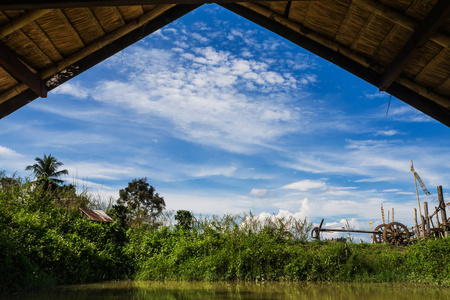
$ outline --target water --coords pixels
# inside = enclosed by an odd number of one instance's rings
[[[425,299],[429,300],[444,299],[450,299],[450,289],[415,285],[391,284],[329,283],[216,283],[190,282],[160,282],[138,281],[122,281],[93,284],[66,286],[50,292],[18,296],[15,298],[11,296],[7,299],[36,300],[92,300],[96,299],[112,300],[131,299],[135,300],[146,299],[181,299],[185,300],[222,299],[238,299],[242,300],[253,299],[277,299],[340,300],[379,300],[383,299],[396,300],[414,300]]]

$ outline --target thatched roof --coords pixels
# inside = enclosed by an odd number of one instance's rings
[[[306,49],[328,60],[427,114],[450,127],[450,0],[317,0],[238,2],[231,0],[216,0],[218,4],[280,35]],[[0,66],[0,109],[0,119],[40,96],[45,97],[47,92],[144,37],[209,1],[195,0],[8,0],[0,2]]]

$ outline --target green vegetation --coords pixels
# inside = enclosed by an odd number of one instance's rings
[[[73,186],[58,186],[54,189],[48,189],[46,183],[28,182],[14,176],[8,177],[0,171],[0,293],[33,290],[64,284],[81,283],[128,278],[158,280],[199,280],[216,281],[235,280],[316,281],[415,282],[439,284],[450,286],[450,239],[422,241],[407,247],[393,248],[386,245],[316,242],[306,241],[312,225],[306,220],[268,218],[261,220],[251,215],[214,217],[193,217],[192,212],[178,211],[174,222],[171,213],[164,213],[160,210],[142,206],[138,209],[121,204],[102,208],[113,217],[125,216],[122,221],[111,224],[94,222],[82,217],[78,207],[94,207],[95,202],[84,194],[77,196]],[[148,213],[141,223],[135,221],[142,216],[142,208]],[[68,195],[72,196],[70,204],[62,200]],[[152,189],[151,194],[162,199]],[[137,214],[129,214],[134,209]]]

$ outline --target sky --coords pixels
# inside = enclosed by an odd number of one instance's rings
[[[24,168],[34,163],[35,157],[51,154],[64,164],[69,173],[65,180],[105,201],[118,198],[118,191],[134,178],[146,177],[148,181],[164,199],[169,210],[185,209],[201,215],[243,214],[250,211],[254,214],[305,217],[317,224],[323,217],[327,228],[341,228],[347,219],[353,228],[368,230],[370,221],[381,224],[381,203],[387,211],[395,208],[395,220],[413,226],[413,209],[417,207],[414,178],[410,170],[411,160],[432,196],[427,196],[419,189],[420,199],[433,207],[437,205],[436,186],[442,185],[446,199],[450,176],[449,128],[371,85],[290,42],[216,5],[204,5],[50,92],[47,99],[38,99],[0,121],[0,170],[26,177],[33,175]]]

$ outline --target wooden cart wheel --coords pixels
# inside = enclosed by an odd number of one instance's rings
[[[373,239],[374,243],[376,243],[380,244],[385,242],[383,238],[383,234],[384,230],[387,225],[385,224],[381,224],[377,226],[374,231],[377,231],[377,233],[373,233]]]
[[[398,246],[405,246],[409,243],[410,234],[406,226],[401,223],[397,222],[393,222],[389,224],[388,224],[384,230],[383,233],[383,238],[385,242],[391,244],[389,245]]]

